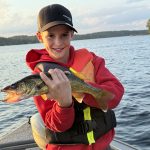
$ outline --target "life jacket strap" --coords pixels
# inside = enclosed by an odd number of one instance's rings
[[[88,121],[93,122],[91,120],[91,116],[90,107],[86,107],[83,111],[84,115],[84,120],[86,121]],[[95,143],[94,135],[93,131],[93,127],[92,130],[88,132],[87,133],[87,138],[90,146],[92,143]],[[96,125],[96,124],[95,123],[95,125]]]

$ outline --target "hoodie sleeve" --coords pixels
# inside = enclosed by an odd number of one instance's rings
[[[117,78],[107,69],[105,65],[105,61],[104,59],[93,54],[94,56],[93,64],[95,69],[95,79],[96,83],[89,83],[93,86],[98,88],[103,89],[112,93],[113,95],[114,93],[114,98],[108,102],[108,108],[112,109],[116,107],[120,102],[124,93],[124,88],[123,86]],[[91,101],[92,96],[90,95],[86,95],[84,101],[86,103],[91,106],[93,106],[97,107],[97,105],[96,101]]]
[[[62,132],[70,128],[72,125],[74,121],[74,110],[73,103],[70,107],[64,108],[59,106],[58,103],[53,100],[49,100],[44,101],[41,96],[36,96],[35,98],[34,96],[34,101],[38,110],[41,115],[44,122],[47,127],[56,132]]]

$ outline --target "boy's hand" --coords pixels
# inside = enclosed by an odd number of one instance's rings
[[[49,88],[49,92],[47,94],[47,98],[49,99],[53,99],[57,101],[59,106],[62,107],[69,107],[72,103],[72,97],[70,81],[69,80],[63,71],[59,69],[51,69],[47,72],[52,76],[52,79],[49,78],[42,72],[41,71],[40,75],[42,79],[48,87]]]

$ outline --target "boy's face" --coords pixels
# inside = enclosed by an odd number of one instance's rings
[[[47,51],[52,58],[60,62],[62,62],[66,63],[69,57],[69,54],[70,42],[73,36],[73,32],[68,26],[64,25],[57,25],[41,33],[37,33],[37,36],[40,41],[43,42],[44,45]]]

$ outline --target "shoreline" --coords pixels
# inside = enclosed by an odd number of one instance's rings
[[[78,40],[92,39],[103,38],[117,37],[128,36],[135,36],[144,35],[148,35],[148,31],[146,30],[131,30],[133,31],[127,30],[123,30],[119,31],[110,31],[98,32],[86,34],[79,35],[81,34],[75,34],[73,40],[73,41]],[[30,44],[39,43],[39,42],[36,37],[36,36],[20,35],[16,35],[18,36],[7,37],[9,38],[4,37],[0,37],[0,46],[17,45],[26,44]]]

